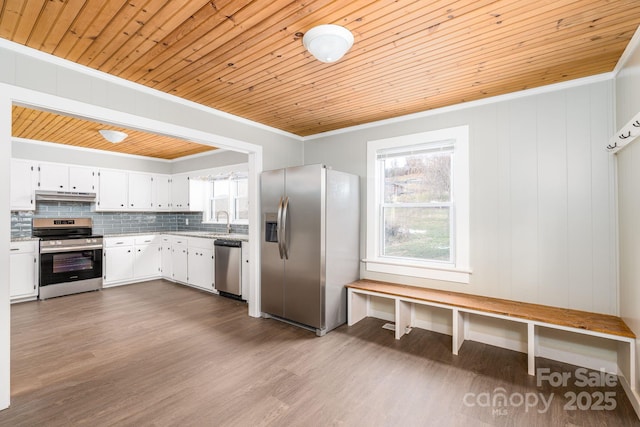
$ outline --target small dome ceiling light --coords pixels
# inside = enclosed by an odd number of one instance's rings
[[[303,38],[303,44],[308,51],[318,60],[325,63],[330,63],[338,61],[352,46],[354,42],[354,38],[351,32],[345,28],[337,25],[329,24],[317,26],[306,32]]]
[[[123,141],[128,135],[125,133],[120,131],[112,130],[99,130],[99,132],[102,136],[103,138],[112,143],[119,143]]]

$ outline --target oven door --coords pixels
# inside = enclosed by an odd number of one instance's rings
[[[78,250],[70,249],[59,252],[41,252],[40,257],[40,286],[43,286],[89,279],[102,278],[102,248],[99,249],[88,249]]]

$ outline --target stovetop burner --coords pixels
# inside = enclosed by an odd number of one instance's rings
[[[92,236],[92,218],[34,218],[32,225],[32,233],[33,237],[38,237],[42,239],[63,239],[84,238]]]

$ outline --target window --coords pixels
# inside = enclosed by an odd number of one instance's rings
[[[465,126],[443,130],[368,142],[368,193],[367,256],[366,263],[368,271],[412,276],[468,283],[469,277],[468,159],[468,128]]]
[[[248,224],[248,174],[245,172],[232,172],[207,177],[205,188],[206,199],[203,222],[208,223],[226,223],[227,219],[224,214],[218,215],[222,211],[228,213],[230,222],[236,224]]]

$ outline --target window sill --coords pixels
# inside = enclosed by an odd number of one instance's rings
[[[468,284],[472,273],[470,270],[446,266],[441,267],[437,266],[429,266],[407,262],[403,262],[375,259],[363,259],[367,271],[372,272],[391,274],[414,277]]]

